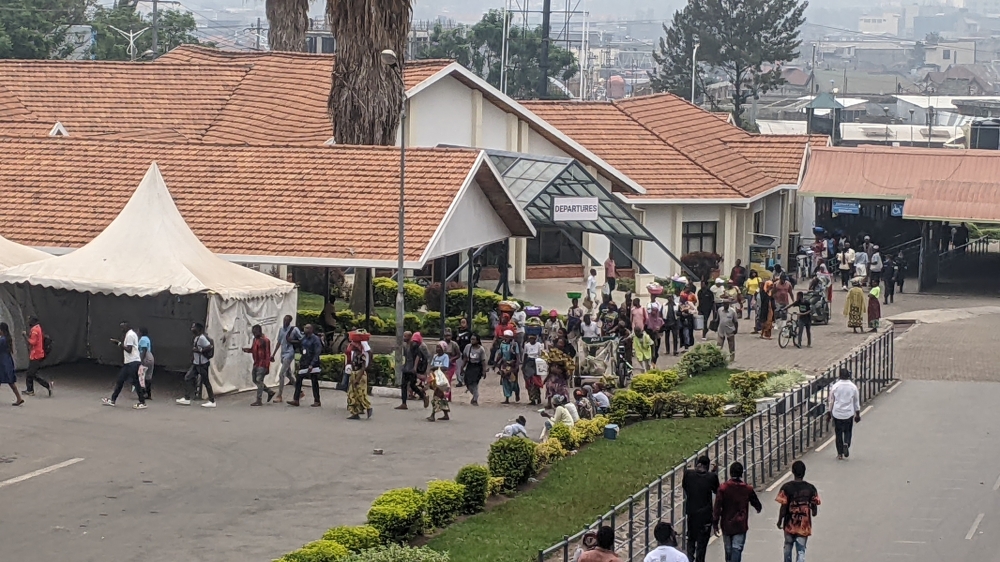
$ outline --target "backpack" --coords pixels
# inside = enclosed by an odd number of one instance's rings
[[[295,333],[299,333],[297,327],[291,325],[285,337],[287,343],[291,344],[295,352],[301,352],[302,348],[302,339],[297,337],[293,337]]]
[[[415,352],[417,353],[414,364],[414,368],[416,373],[426,373],[427,369],[427,361],[424,353],[422,353],[418,345],[418,350]]]
[[[200,354],[205,358],[210,360],[214,357],[215,349],[214,341],[206,334],[203,334],[208,341],[209,342],[209,346],[202,348]]]
[[[45,357],[48,357],[52,351],[53,347],[53,342],[51,338],[48,334],[43,333],[43,337],[42,344],[43,352]]]

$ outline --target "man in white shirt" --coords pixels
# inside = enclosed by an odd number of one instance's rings
[[[836,258],[838,262],[838,269],[841,275],[842,287],[844,291],[848,291],[848,286],[852,276],[854,262],[856,257],[855,252],[848,243],[844,243],[842,251],[837,254]]]
[[[661,520],[654,528],[654,535],[659,546],[647,554],[644,559],[644,562],[688,562],[688,557],[676,548],[677,542],[675,533],[670,523]]]
[[[581,326],[581,337],[590,338],[600,337],[601,333],[600,325],[595,322],[592,322],[589,314],[583,317],[583,322]]]
[[[852,441],[853,423],[861,421],[859,392],[857,386],[850,380],[851,372],[845,368],[841,368],[839,374],[839,380],[830,387],[827,400],[828,418],[832,418],[835,427],[836,443],[838,460],[843,460],[849,457],[849,449]]]
[[[139,339],[136,333],[132,330],[128,321],[124,321],[120,324],[123,334],[123,339],[119,341],[112,338],[111,342],[117,345],[123,351],[123,365],[120,371],[113,394],[110,398],[102,398],[102,404],[114,407],[118,397],[126,382],[131,382],[138,391],[138,403],[132,406],[136,409],[146,409],[145,394],[142,390],[138,376],[141,359],[139,351]]]
[[[525,427],[526,423],[524,416],[518,416],[514,422],[506,426],[500,436],[504,438],[519,437],[528,438]]]

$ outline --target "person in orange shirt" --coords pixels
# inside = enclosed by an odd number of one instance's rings
[[[28,343],[29,351],[29,363],[26,374],[26,389],[22,394],[26,396],[34,396],[34,383],[37,381],[39,385],[46,389],[50,398],[52,395],[53,387],[53,383],[44,379],[38,374],[41,364],[45,357],[44,342],[44,334],[37,318],[33,316],[28,319],[29,332],[21,332]]]

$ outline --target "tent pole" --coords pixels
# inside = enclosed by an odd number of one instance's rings
[[[373,289],[373,285],[374,269],[369,269],[366,281],[365,308],[365,312],[366,320],[365,329],[369,331],[371,330],[371,297]]]
[[[467,318],[470,332],[472,331],[473,325],[474,302],[474,298],[473,294],[474,290],[473,284],[474,268],[474,264],[476,252],[472,248],[468,248],[468,281],[467,285],[468,289],[468,299]]]
[[[447,303],[446,299],[447,295],[447,284],[450,278],[447,271],[447,257],[437,258],[441,268],[440,297],[440,309],[441,313],[440,324],[440,335],[443,338],[446,327],[447,311],[446,307]]]

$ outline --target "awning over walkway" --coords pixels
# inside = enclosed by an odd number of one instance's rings
[[[819,197],[892,200],[904,200],[903,218],[924,219],[954,221],[1000,221],[1000,151],[974,150],[952,150],[900,147],[884,147],[867,146],[854,148],[844,147],[815,148],[799,190],[800,195]]]

